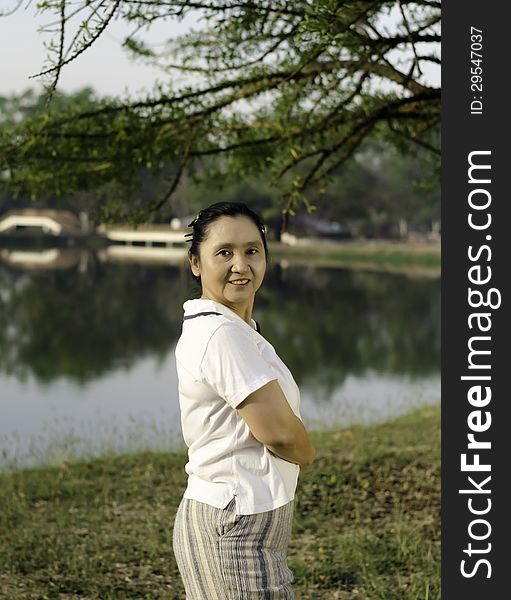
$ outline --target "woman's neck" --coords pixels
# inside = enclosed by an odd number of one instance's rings
[[[240,318],[253,328],[252,319],[253,299],[250,303],[244,303],[243,305],[235,304],[228,304],[220,301],[214,298],[209,298],[208,296],[202,295],[201,298],[202,299],[212,300],[227,307],[240,317]]]

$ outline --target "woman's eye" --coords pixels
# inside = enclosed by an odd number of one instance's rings
[[[248,252],[252,254],[254,254],[258,252],[259,251],[255,248],[253,248],[248,251]]]
[[[225,256],[229,254],[229,250],[221,250],[217,253],[220,255]]]

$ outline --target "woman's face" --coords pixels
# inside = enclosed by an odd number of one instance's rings
[[[190,261],[193,274],[201,277],[202,289],[202,296],[236,309],[252,308],[254,297],[263,280],[266,268],[266,257],[261,235],[256,225],[249,217],[238,215],[236,216],[223,216],[210,223],[206,231],[206,235],[199,248],[199,259],[191,254]]]

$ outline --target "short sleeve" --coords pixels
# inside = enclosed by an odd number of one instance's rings
[[[252,336],[238,325],[227,323],[217,328],[210,338],[201,363],[201,370],[205,381],[233,408],[239,404],[249,395],[270,381],[278,378],[271,367],[262,357]]]

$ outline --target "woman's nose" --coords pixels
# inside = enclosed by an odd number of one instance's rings
[[[233,259],[233,262],[231,268],[233,271],[241,273],[245,272],[248,268],[248,266],[247,261],[245,257],[240,255],[235,255]]]

